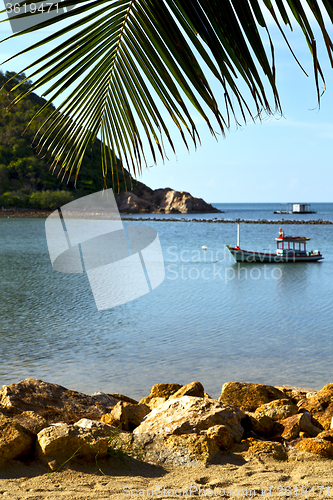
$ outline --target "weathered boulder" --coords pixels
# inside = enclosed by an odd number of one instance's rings
[[[0,391],[0,407],[13,414],[21,414],[22,412],[31,411],[43,417],[48,423],[59,422],[72,423],[84,417],[98,420],[109,410],[97,398],[67,389],[59,385],[45,382],[35,379],[26,379],[21,382],[3,386]]]
[[[319,433],[316,437],[319,439],[323,439],[331,442],[332,444],[333,442],[333,430],[331,429],[332,430],[323,431]]]
[[[164,441],[166,447],[172,449],[176,455],[180,455],[182,457],[188,456],[188,461],[208,463],[216,456],[220,449],[215,440],[207,435],[185,434],[187,435],[174,435],[167,437]]]
[[[128,446],[128,439],[125,435],[126,448],[131,450],[133,456],[147,462],[151,462],[160,463],[177,466],[179,465],[196,466],[209,463],[216,455],[219,451],[219,448],[215,441],[207,435],[190,434],[166,436],[144,433],[146,434],[133,434],[131,444]]]
[[[112,409],[110,413],[107,413],[102,416],[101,421],[108,424],[112,425],[120,430],[120,429],[128,431],[128,420],[127,415],[125,411],[124,403],[122,402],[118,402]]]
[[[152,410],[162,405],[168,398],[160,397],[156,397],[148,398],[150,397],[145,397],[140,400],[140,404],[144,404],[150,408],[150,410]]]
[[[299,404],[300,409],[309,411],[317,422],[322,426],[324,430],[329,430],[333,416],[333,384],[328,384],[323,387],[318,393],[308,398],[302,400]]]
[[[264,414],[258,413],[252,413],[248,412],[248,416],[250,420],[252,429],[256,434],[265,436],[271,434],[274,428],[274,422],[271,418]]]
[[[111,394],[107,394],[107,396],[114,398],[118,401],[122,401],[127,402],[133,404],[138,404],[138,401],[135,400],[125,395],[118,393],[113,393]],[[92,395],[95,396],[95,395],[96,394]]]
[[[285,393],[286,397],[290,399],[293,403],[297,404],[300,401],[304,399],[312,396],[316,394],[318,391],[312,389],[294,386],[289,385],[286,385],[282,386],[274,386],[278,389]]]
[[[265,415],[274,421],[278,421],[289,417],[298,413],[298,407],[291,400],[287,399],[277,399],[265,404],[258,407],[255,411],[255,415]]]
[[[117,429],[105,423],[88,419],[82,419],[74,424],[53,424],[39,432],[37,436],[36,451],[37,458],[48,464],[51,470],[55,470],[71,459],[84,457],[87,461],[105,457],[108,450],[110,436],[117,432]]]
[[[307,434],[307,437],[316,437],[321,431],[322,433],[322,429],[314,424],[312,416],[309,412],[305,411],[304,413],[303,411],[304,418],[300,419],[301,427],[301,431]]]
[[[206,435],[214,441],[220,449],[227,449],[233,446],[233,440],[228,429],[225,425],[216,425],[214,426],[209,428]]]
[[[179,384],[173,383],[160,383],[152,386],[152,388],[148,397],[163,397],[168,398],[173,394],[179,390],[183,386]]]
[[[293,440],[299,437],[299,433],[302,429],[301,428],[301,421],[304,420],[304,414],[297,414],[290,417],[288,417],[280,422],[283,427],[282,437],[286,440]]]
[[[183,397],[184,396],[189,396],[200,397],[204,398],[205,396],[204,388],[200,382],[196,381],[181,387],[179,390],[170,396],[170,399]]]
[[[178,391],[182,386],[178,384],[171,384],[161,383],[153,385],[153,386],[149,395],[140,400],[140,403],[148,406],[151,410],[158,407],[166,401],[172,395]]]
[[[142,404],[137,404],[123,403],[126,405],[125,410],[127,414],[127,417],[129,428],[128,430],[131,431],[138,426],[139,426],[143,419],[151,412],[150,408],[146,405]]]
[[[284,448],[280,443],[267,441],[263,441],[257,440],[253,438],[248,438],[248,450],[247,455],[250,456],[269,457],[273,458],[277,460],[287,460],[287,454]]]
[[[309,437],[314,437],[318,435],[322,430],[314,426],[311,421],[311,415],[306,412],[291,416],[285,419],[280,421],[280,423],[284,429],[282,434],[282,438],[289,441],[290,440],[296,439],[301,431],[305,433]]]
[[[41,416],[31,411],[26,411],[19,414],[13,414],[12,419],[20,424],[25,432],[30,435],[34,437],[38,434],[41,430],[49,425],[47,421]]]
[[[184,396],[179,399],[170,399],[160,406],[152,411],[138,427],[134,430],[134,434],[142,434],[144,433],[166,435],[176,435],[198,433],[216,425],[224,425],[227,427],[232,439],[236,442],[241,440],[244,430],[241,424],[241,419],[246,416],[240,409],[228,404],[209,399],[188,396]]]
[[[238,407],[244,411],[253,412],[260,406],[277,399],[286,399],[286,395],[281,391],[269,385],[249,383],[231,382],[223,384],[221,394],[219,401],[231,404]]]
[[[316,437],[317,438],[307,438],[300,441],[295,446],[299,449],[306,452],[316,454],[328,458],[333,458],[333,443],[327,440]]]
[[[9,418],[0,413],[0,463],[9,460],[15,459],[28,454],[32,445],[32,439],[24,430],[20,424],[11,418]]]
[[[125,431],[132,431],[139,425],[146,415],[150,413],[150,408],[143,404],[133,404],[121,401],[112,408],[111,412],[102,416],[102,421]]]
[[[126,396],[118,395],[121,396],[117,398],[116,395],[103,393],[104,392],[97,392],[91,395],[91,396],[96,399],[99,403],[103,405],[103,407],[108,408],[114,407],[119,401],[123,400],[125,400],[121,398],[126,398]],[[127,401],[129,402],[136,403],[134,400],[130,400],[132,401]],[[130,399],[132,398],[127,398]]]

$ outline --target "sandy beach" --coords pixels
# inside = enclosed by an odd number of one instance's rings
[[[124,456],[101,460],[96,464],[86,464],[81,461],[73,461],[58,472],[49,473],[45,465],[37,462],[24,463],[13,461],[0,469],[0,496],[14,500],[55,500],[63,499],[80,500],[93,499],[156,498],[194,497],[229,498],[267,497],[276,498],[333,498],[332,471],[332,460],[321,458],[305,453],[298,452],[294,457],[289,457],[288,461],[280,461],[269,458],[254,457],[249,459],[239,454],[230,452],[219,455],[211,465],[196,467],[176,467],[148,464]]]
[[[11,209],[0,209],[0,218],[47,218],[52,212],[53,211],[34,209],[26,209],[15,208]]]

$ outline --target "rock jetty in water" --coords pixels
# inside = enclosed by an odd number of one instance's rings
[[[325,385],[319,392],[289,386],[277,387],[261,384],[230,382],[223,385],[221,395],[217,401],[206,394],[201,383],[196,381],[183,386],[175,383],[155,384],[148,395],[139,402],[121,394],[107,394],[99,392],[92,395],[88,395],[36,379],[26,379],[20,382],[2,386],[0,393],[0,466],[5,467],[7,462],[13,460],[40,460],[54,471],[73,458],[91,461],[105,457],[109,454],[121,452],[149,463],[192,466],[209,464],[222,454],[237,454],[246,459],[253,457],[283,460],[300,456],[333,458],[333,384]]]

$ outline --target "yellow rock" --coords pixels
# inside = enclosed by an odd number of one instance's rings
[[[333,415],[333,384],[328,384],[315,395],[309,398],[303,400],[299,405],[301,409],[309,411],[317,422],[325,429],[329,431]]]
[[[332,458],[333,456],[333,443],[324,439],[322,439],[318,438],[308,438],[303,440],[296,444],[296,447],[303,451],[319,455],[323,457]]]
[[[219,452],[219,448],[215,441],[207,435],[188,434],[186,435],[174,435],[169,437],[164,440],[165,445],[170,448],[181,453],[187,453],[192,460],[194,460],[205,463],[210,461]]]
[[[325,431],[324,431],[317,435],[317,438],[322,439],[329,441],[333,443],[333,429]]]
[[[121,401],[112,408],[111,412],[103,415],[101,421],[114,426],[125,431],[132,431],[139,425],[146,415],[150,413],[150,409],[147,405],[141,404],[133,404]]]
[[[216,425],[225,425],[228,429],[234,441],[239,442],[243,436],[244,430],[241,425],[241,421],[245,416],[244,412],[232,405],[209,399],[189,396],[184,396],[180,398],[169,399],[162,405],[151,412],[138,427],[133,430],[134,434],[175,435],[198,433],[205,431]]]
[[[252,438],[248,438],[249,445],[248,454],[250,455],[269,456],[275,459],[280,460],[287,460],[287,454],[285,450],[281,444],[276,442],[262,441],[256,440]]]
[[[298,407],[294,404],[293,404],[291,400],[287,399],[278,399],[260,406],[255,410],[255,414],[265,415],[275,421],[281,420],[289,417],[298,413]]]
[[[12,419],[0,414],[0,462],[17,458],[29,452],[32,445],[32,439],[24,430],[20,424]]]
[[[311,395],[315,395],[318,391],[313,389],[307,388],[288,385],[283,385],[285,386],[274,386],[278,389],[285,393],[286,397],[289,398],[296,404],[300,401],[306,398],[311,394]]]
[[[81,418],[89,418],[95,420],[99,420],[106,411],[106,408],[97,398],[75,391],[67,389],[57,384],[53,384],[30,378],[8,385],[4,385],[0,390],[0,403],[3,408],[14,414],[20,414],[27,411],[36,413],[46,419],[48,423],[64,422],[68,423],[79,420]]]
[[[320,393],[321,392],[325,391],[332,392],[333,394],[333,383],[330,383],[326,385],[321,389]]]
[[[320,433],[321,429],[313,425],[311,421],[311,416],[308,412],[304,413],[297,414],[280,421],[280,423],[284,428],[282,435],[283,439],[290,440],[296,439],[301,431],[305,433],[310,437],[315,437]]]
[[[270,435],[273,430],[274,426],[274,422],[271,418],[264,414],[257,411],[254,413],[247,412],[250,419],[253,431],[257,434],[260,435]]]
[[[277,399],[286,399],[285,394],[281,391],[272,386],[262,384],[231,382],[223,384],[221,394],[219,401],[225,402],[236,406],[244,411],[253,412],[260,406]]]
[[[19,423],[28,434],[35,436],[44,428],[48,426],[47,420],[43,418],[43,417],[32,411],[25,411],[18,415],[13,415],[13,420]]]
[[[184,386],[177,384],[157,384],[153,386],[150,395],[144,398],[139,402],[148,406],[152,410],[160,406],[169,399],[174,399],[180,398],[184,396],[188,396],[199,397],[210,399],[209,395],[204,392],[204,389],[201,383],[197,381],[191,383]]]
[[[184,386],[180,388],[177,392],[170,396],[170,399],[175,398],[179,398],[185,396],[201,397],[205,397],[205,395],[204,388],[200,382],[196,381],[193,382]]]
[[[225,425],[215,425],[217,426],[210,427],[207,432],[207,437],[211,438],[217,445],[220,449],[227,449],[233,446],[233,440],[228,429]]]
[[[161,383],[159,384],[154,384],[152,388],[150,393],[148,397],[163,397],[167,398],[169,397],[182,387],[182,386],[183,385],[171,383],[173,384]]]
[[[83,457],[87,460],[94,461],[96,457],[102,458],[107,455],[110,435],[118,430],[104,423],[87,419],[82,419],[73,425],[63,424],[54,424],[40,431],[37,436],[36,451],[38,458],[49,465],[51,470],[55,470],[68,460],[77,457]]]
[[[142,399],[141,398],[140,404],[144,404],[148,406],[152,410],[156,408],[165,402],[170,396],[178,391],[183,386],[179,384],[169,384],[161,383],[159,384],[155,384],[152,388],[150,394]]]

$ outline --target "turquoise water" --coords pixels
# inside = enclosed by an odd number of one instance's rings
[[[114,309],[97,312],[86,275],[62,275],[51,268],[46,242],[43,219],[0,219],[0,296],[1,304],[0,327],[0,385],[17,381],[27,377],[35,377],[88,393],[96,391],[121,392],[138,399],[148,394],[153,383],[162,382],[187,383],[198,379],[212,396],[219,396],[223,382],[232,381],[248,381],[260,383],[301,385],[311,388],[319,388],[333,380],[332,365],[333,341],[333,274],[332,225],[289,225],[284,228],[286,234],[311,237],[309,249],[319,249],[325,257],[324,262],[270,265],[236,264],[225,250],[225,244],[236,244],[236,224],[142,221],[125,223],[150,225],[158,231],[165,260],[166,277],[163,283],[151,293]],[[274,248],[274,239],[278,232],[278,225],[244,224],[241,228],[241,247],[257,250]],[[217,205],[229,213],[194,217],[196,218],[222,217],[227,218],[273,218],[271,205],[238,205]],[[313,217],[333,220],[333,204],[312,204],[313,209],[321,208]]]

